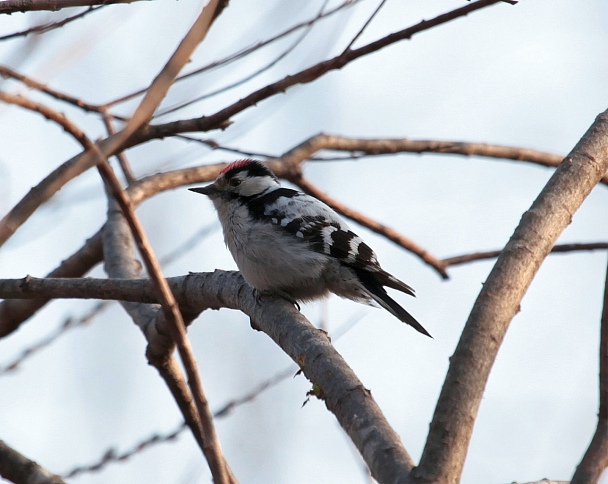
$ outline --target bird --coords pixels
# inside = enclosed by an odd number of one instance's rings
[[[223,230],[224,240],[244,279],[263,296],[269,295],[281,297],[295,304],[315,300],[333,293],[343,298],[370,305],[379,305],[400,320],[426,336],[432,337],[413,316],[388,295],[385,286],[415,297],[414,289],[381,268],[375,253],[347,224],[334,210],[316,198],[297,190],[281,186],[277,177],[269,168],[257,160],[244,159],[232,162],[221,171],[213,183],[202,187],[188,188],[193,192],[205,195],[212,201]]]

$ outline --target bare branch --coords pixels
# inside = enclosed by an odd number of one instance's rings
[[[441,262],[447,267],[452,266],[459,265],[471,262],[495,258],[501,254],[502,250],[496,250],[492,251],[488,251],[466,254],[443,259]],[[550,253],[563,253],[577,251],[588,251],[608,249],[608,243],[604,242],[599,242],[595,243],[586,243],[560,244],[556,245],[552,248]]]
[[[599,364],[599,404],[598,421],[595,433],[589,446],[575,472],[571,480],[571,484],[585,484],[599,481],[602,474],[608,466],[608,268],[607,268],[604,291],[603,306],[601,318],[600,347],[599,355],[600,359]]]
[[[346,0],[334,8],[329,10],[310,19],[297,24],[266,40],[262,41],[231,55],[226,58],[211,63],[180,76],[176,78],[175,83],[195,76],[200,74],[229,64],[247,56],[253,52],[262,48],[293,33],[300,29],[310,27],[318,21],[355,4],[360,0]],[[106,103],[105,106],[110,107],[130,100],[145,93],[147,89],[141,89]]]
[[[62,27],[71,22],[82,18],[91,13],[104,7],[106,5],[102,5],[95,7],[90,7],[84,11],[56,22],[39,25],[20,32],[16,32],[2,36],[0,36],[0,41],[10,40],[17,37],[21,37],[36,33],[37,34],[41,34]]]
[[[45,10],[56,11],[66,8],[73,7],[82,7],[98,5],[123,4],[132,3],[139,0],[3,0],[0,4],[0,14],[10,14],[18,12],[37,11]]]
[[[125,142],[138,130],[149,122],[158,106],[167,93],[181,70],[190,59],[197,46],[205,37],[213,21],[226,5],[228,0],[211,0],[203,9],[191,28],[182,40],[175,51],[160,72],[155,78],[134,113],[125,126],[110,145],[109,151],[118,152]]]
[[[62,474],[65,479],[70,479],[85,473],[94,472],[98,472],[111,463],[124,462],[133,456],[142,452],[152,446],[162,443],[166,443],[176,439],[181,432],[186,428],[186,424],[182,423],[172,431],[164,434],[157,433],[144,440],[141,441],[128,450],[121,453],[119,453],[113,448],[108,449],[98,461],[91,464],[77,466],[70,470]]]
[[[122,152],[117,153],[116,157],[118,161],[128,185],[132,184],[136,179],[136,177],[132,170],[130,165],[124,152],[120,151]],[[104,124],[109,135],[117,134],[115,130],[112,117],[107,109],[104,108],[104,114],[103,118]]]
[[[270,69],[291,53],[306,37],[312,29],[314,23],[309,23],[295,41],[286,49],[265,65],[257,69],[253,72],[234,82],[223,86],[218,89],[165,109],[159,112],[155,115],[155,119],[162,116],[172,113],[203,100],[228,91],[242,85],[251,80],[254,79]],[[328,0],[325,0],[316,18],[321,18]]]
[[[387,0],[381,0],[379,4],[355,36],[351,40],[347,46],[343,51],[342,55],[344,55],[351,50],[351,48],[359,37],[362,35],[365,30],[369,25],[385,4]]]
[[[188,376],[188,380],[198,412],[202,428],[204,445],[203,450],[208,461],[215,482],[224,484],[235,481],[222,454],[218,438],[216,434],[208,404],[197,368],[192,349],[186,334],[185,324],[176,302],[161,269],[141,224],[128,197],[122,190],[117,179],[105,159],[98,166],[103,177],[108,185],[113,196],[119,204],[133,235],[152,281],[168,324],[167,330],[177,344],[178,350]],[[149,358],[153,361],[166,359],[166,355],[155,355],[148,351]],[[158,327],[162,320],[157,320],[157,327],[162,333],[162,329]]]
[[[381,482],[403,482],[413,466],[413,461],[404,448],[399,437],[391,428],[371,395],[337,352],[324,332],[318,330],[286,301],[269,298],[261,306],[253,291],[238,272],[217,271],[209,274],[193,274],[167,280],[173,293],[185,312],[194,314],[203,310],[224,307],[243,311],[258,324],[259,328],[271,337],[302,369],[307,378],[322,390],[319,395],[353,441],[377,480]],[[151,282],[146,280],[84,280],[94,283],[86,289],[74,280],[53,281],[29,279],[26,286],[32,283],[46,285],[44,289],[46,295],[54,297],[63,291],[64,296],[69,296],[66,287],[71,286],[69,298],[95,297],[118,284],[123,284],[124,291],[121,298],[127,298],[137,293],[141,296],[147,294],[154,298]],[[0,297],[8,296],[10,291],[22,291],[21,295],[33,294],[30,290],[23,291],[23,280],[0,280]]]
[[[9,446],[4,442],[0,440],[0,477],[17,484],[31,483],[42,484],[64,484],[62,478],[51,473],[35,462],[29,459]]]
[[[123,130],[101,141],[99,145],[100,153],[106,158],[120,151],[125,141],[143,124],[148,122],[159,103],[165,95],[171,84],[198,44],[205,36],[211,23],[227,3],[223,0],[212,0],[203,10],[191,29],[181,42],[176,51],[161,72],[155,79],[146,95]],[[32,189],[0,222],[0,247],[15,231],[35,210],[39,206],[46,201],[67,182],[96,164],[96,155],[86,151],[82,156],[73,158],[54,171],[37,186]],[[18,105],[40,113],[49,119],[62,125],[61,115],[39,104],[18,96],[2,93],[1,100]],[[84,134],[74,126],[76,130],[72,134],[85,146]]]
[[[85,314],[77,318],[73,317],[66,318],[61,325],[50,334],[23,350],[20,355],[8,363],[0,366],[0,376],[4,375],[15,370],[28,358],[50,345],[69,330],[73,328],[87,324],[104,310],[109,307],[109,301],[101,301]]]
[[[89,150],[82,154],[70,159],[52,172],[36,186],[31,189],[26,196],[21,199],[0,221],[0,248],[14,233],[34,212],[37,208],[48,200],[69,181],[95,165],[97,159]],[[0,92],[0,100],[17,105],[41,114],[46,118],[56,123],[66,129],[72,129],[71,135],[83,146],[88,142],[84,133],[77,127],[71,123],[66,124],[65,116],[39,103],[34,102],[22,96]],[[110,143],[111,137],[101,142],[102,150]]]
[[[203,451],[209,463],[215,481],[222,484],[236,481],[235,480],[223,457],[213,425],[211,416],[189,342],[185,334],[185,325],[176,303],[161,272],[160,267],[149,244],[128,196],[123,192],[118,181],[99,147],[91,142],[83,132],[64,116],[40,104],[32,102],[22,97],[0,93],[1,99],[40,113],[47,118],[57,123],[81,143],[84,149],[92,153],[97,160],[99,170],[112,194],[119,204],[132,231],[149,273],[152,279],[166,318],[170,323],[168,329],[177,345],[187,373],[197,408],[203,434]],[[179,367],[165,355],[150,355],[156,367],[160,368],[170,366],[179,376]],[[147,314],[145,320],[150,321],[149,311],[145,308],[128,306],[133,313],[146,309]],[[131,256],[120,256],[119,266],[123,267],[123,261],[132,265]],[[117,253],[121,250],[124,238],[121,238],[115,245]],[[180,385],[179,378],[173,382],[168,382],[170,389],[173,384]],[[114,232],[108,231],[108,240],[114,241],[111,237]],[[213,17],[214,10],[207,13],[209,18]],[[113,261],[106,259],[107,266]],[[163,320],[159,319],[157,324]]]
[[[428,30],[466,15],[480,9],[502,2],[502,0],[478,0],[467,5],[436,17],[430,20],[425,20],[413,26],[394,33],[362,47],[314,65],[295,74],[261,88],[229,106],[211,115],[187,120],[181,120],[159,125],[150,125],[138,132],[130,141],[131,145],[140,143],[144,140],[167,137],[179,133],[220,129],[230,123],[230,118],[270,97],[283,92],[293,86],[312,82],[333,70],[338,70],[353,61],[402,40],[409,39],[416,34]]]
[[[489,374],[507,329],[539,267],[578,208],[593,188],[605,174],[608,168],[608,111],[599,115],[595,122],[556,171],[531,207],[523,216],[519,225],[499,257],[475,303],[455,352],[450,361],[450,367],[435,412],[424,451],[419,465],[412,474],[413,482],[435,482],[456,483],[460,478],[475,420]]]

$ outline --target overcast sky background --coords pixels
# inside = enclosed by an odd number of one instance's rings
[[[400,137],[485,142],[533,148],[566,155],[608,103],[608,4],[602,1],[522,0],[517,6],[495,5],[381,50],[307,85],[295,87],[235,117],[228,130],[201,134],[227,146],[279,155],[318,132],[368,138]],[[607,255],[600,251],[549,256],[532,284],[502,346],[481,405],[462,479],[465,484],[570,478],[597,425],[599,325]],[[108,448],[125,451],[152,434],[172,431],[181,421],[179,413],[157,372],[146,364],[144,339],[117,303],[85,327],[73,330],[8,374],[0,376],[0,438],[56,474],[98,460]],[[331,196],[401,232],[440,257],[503,247],[520,219],[552,174],[550,169],[509,161],[441,155],[401,155],[342,162],[305,164],[305,176]],[[414,460],[418,462],[448,364],[469,312],[494,260],[451,268],[446,282],[414,256],[362,227],[353,227],[375,250],[383,267],[417,289],[418,298],[396,297],[435,336],[433,340],[421,336],[385,312],[333,297],[325,303],[305,304],[301,310],[315,325],[324,321],[331,335],[356,319],[357,324],[333,343],[372,393]],[[111,6],[34,40],[30,38],[0,42],[0,63],[91,103],[104,103],[150,84],[200,11],[201,3],[158,1]],[[362,459],[322,402],[314,399],[301,408],[311,384],[302,376],[287,379],[216,422],[223,449],[237,477],[244,483],[367,483]],[[93,170],[70,183],[24,225],[0,251],[0,279],[45,275],[101,227],[107,206],[99,178]],[[247,317],[235,311],[205,312],[189,330],[211,407],[216,410],[285,368],[297,368],[266,335],[251,330]],[[210,201],[180,188],[145,202],[138,210],[159,257],[170,253],[205,226],[211,231],[197,246],[163,269],[168,276],[236,267],[224,245]],[[80,151],[78,145],[57,127],[32,114],[0,105],[0,213],[5,213],[51,170]],[[319,23],[299,46],[277,66],[243,86],[159,119],[158,123],[212,113],[260,87],[341,52],[379,3],[367,0]],[[188,71],[251,45],[315,15],[323,2],[232,1],[188,66]],[[70,480],[75,483],[209,483],[208,468],[190,434],[185,432],[173,443],[158,445],[123,462]],[[210,151],[198,144],[172,139],[151,142],[126,152],[137,175],[235,159],[234,155]],[[270,62],[294,41],[298,33],[239,62],[174,86],[162,107],[167,107],[234,82]],[[0,344],[0,368],[29,346],[55,331],[67,317],[83,316],[96,302],[54,302]],[[361,45],[467,3],[390,0],[355,45]],[[606,186],[595,188],[559,242],[608,241]],[[105,134],[99,119],[24,89],[13,81],[3,81],[2,89],[25,94],[62,110],[94,139]],[[0,36],[60,18],[62,14],[32,13],[0,17]],[[126,102],[114,111],[128,116],[136,104]],[[100,266],[90,275],[103,277]]]

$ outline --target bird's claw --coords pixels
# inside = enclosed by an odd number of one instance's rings
[[[263,297],[267,297],[280,298],[285,300],[292,304],[296,307],[298,311],[302,311],[301,310],[300,306],[296,299],[295,299],[289,294],[283,291],[262,291],[256,290],[256,299],[259,305]]]

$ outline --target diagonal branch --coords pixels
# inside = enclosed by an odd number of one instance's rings
[[[24,483],[49,484],[64,484],[63,479],[59,476],[53,474],[48,471],[35,462],[29,459],[9,446],[4,442],[0,440],[0,477],[17,484]]]
[[[413,26],[386,36],[379,40],[316,64],[295,74],[261,88],[229,106],[211,115],[187,120],[181,120],[159,125],[150,125],[138,132],[131,140],[129,146],[140,143],[144,140],[167,137],[179,133],[197,131],[207,131],[220,128],[227,125],[233,116],[279,93],[284,93],[287,89],[296,85],[309,83],[314,81],[331,71],[340,69],[351,62],[402,40],[411,39],[414,35],[465,16],[473,12],[498,3],[503,3],[503,0],[478,0],[467,5],[438,16],[430,20],[424,20]]]
[[[119,205],[130,228],[154,285],[155,291],[162,306],[165,319],[169,324],[166,329],[177,344],[178,350],[188,376],[188,380],[198,412],[203,434],[203,451],[208,461],[215,482],[219,484],[236,482],[224,459],[214,425],[212,417],[197,368],[193,352],[186,334],[185,324],[178,306],[165,278],[141,224],[128,197],[121,188],[118,180],[106,160],[102,160],[98,167],[112,195]],[[159,358],[159,363],[167,360],[166,354]],[[157,325],[159,331],[163,332],[163,328],[158,327],[162,320],[157,320]],[[154,355],[150,355],[151,360],[155,361]]]
[[[595,122],[556,171],[531,207],[523,216],[519,225],[499,257],[475,303],[454,354],[450,360],[450,367],[439,398],[419,467],[412,474],[413,482],[442,482],[447,484],[459,481],[477,413],[490,372],[503,339],[524,295],[543,261],[584,200],[608,169],[608,110],[598,116]]]
[[[599,378],[599,406],[598,421],[595,433],[589,446],[575,472],[570,484],[584,484],[594,482],[599,482],[601,475],[608,466],[608,267],[607,269],[604,291],[603,308],[601,316]]]
[[[178,307],[162,273],[129,198],[121,189],[119,182],[100,149],[75,125],[64,116],[40,104],[32,102],[20,96],[4,95],[3,99],[40,113],[48,119],[57,123],[77,140],[97,161],[99,170],[108,188],[120,206],[126,220],[129,225],[153,282],[155,291],[163,309],[164,316],[169,323],[167,328],[176,343],[186,370],[199,418],[193,418],[185,412],[186,421],[199,423],[203,438],[198,440],[202,445],[202,449],[209,463],[214,480],[219,484],[236,482],[223,457],[215,431],[211,415],[196,366],[193,354],[185,333],[185,325]],[[165,354],[156,358],[150,357],[151,361],[165,378],[181,408],[189,410],[188,398],[182,398],[183,387],[181,373],[174,359]],[[146,320],[148,327],[154,318],[162,325],[163,319],[154,317],[153,311],[148,306],[130,305],[129,309],[135,321]],[[128,277],[138,268],[125,268],[134,265],[132,258],[127,255],[115,264],[122,275],[123,270]],[[118,240],[112,237],[115,231],[108,230],[107,239],[117,247],[115,252],[120,253],[126,237],[122,237]],[[106,258],[107,267],[111,269],[115,261]],[[120,223],[117,211],[110,211]]]
[[[123,129],[116,137],[110,145],[109,151],[117,152],[136,131],[149,122],[158,106],[167,93],[181,70],[188,61],[198,45],[205,37],[212,23],[227,4],[227,0],[210,0],[208,4],[205,6],[189,31],[179,44],[177,48],[158,75],[154,79],[144,97]]]
[[[226,0],[212,0],[203,10],[191,29],[182,41],[175,52],[153,82],[144,98],[123,130],[99,142],[99,149],[105,158],[118,153],[127,139],[138,129],[151,118],[154,111],[168,90],[175,78],[198,44],[205,36],[211,23],[227,4]],[[50,199],[67,182],[95,165],[98,160],[91,150],[87,150],[82,154],[73,158],[56,169],[37,186],[32,189],[0,222],[0,247],[4,244],[17,229],[40,205]],[[15,104],[40,113],[47,118],[61,125],[61,115],[39,104],[18,96],[2,93],[1,100]],[[79,132],[77,139],[82,143],[83,133]],[[10,74],[5,69],[4,74]]]

